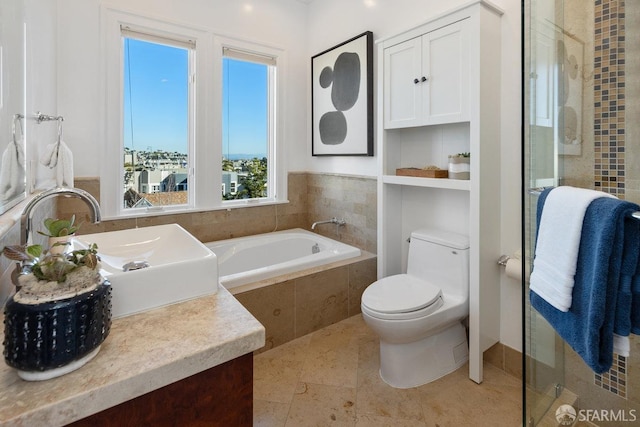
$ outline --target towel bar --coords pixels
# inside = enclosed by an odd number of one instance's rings
[[[64,120],[63,116],[58,116],[46,115],[38,111],[38,112],[35,113],[35,118],[37,123],[40,124],[45,121],[56,121],[60,122]]]
[[[506,267],[506,265],[510,258],[508,255],[501,255],[497,262],[497,264],[501,265],[502,267]]]
[[[531,188],[527,191],[530,195],[539,196],[542,192],[545,189],[541,187],[537,187],[539,188]],[[637,219],[640,219],[640,211],[635,211],[637,212],[632,213],[632,216]]]

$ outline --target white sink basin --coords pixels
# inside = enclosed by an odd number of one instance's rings
[[[217,260],[215,254],[189,233],[177,224],[171,224],[75,236],[70,239],[69,250],[84,249],[94,242],[98,247],[98,254],[101,260],[101,274],[111,282],[112,290],[112,309],[113,317],[119,317],[194,298],[217,292],[218,288]],[[127,265],[133,268],[125,271]]]

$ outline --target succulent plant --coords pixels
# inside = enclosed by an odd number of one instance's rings
[[[20,262],[23,265],[29,265],[32,273],[36,279],[61,283],[65,282],[68,274],[73,271],[83,266],[93,269],[97,267],[98,263],[97,248],[97,244],[92,244],[86,249],[79,249],[66,253],[54,254],[47,251],[40,245],[31,245],[27,246],[13,245],[4,247],[2,252],[4,256],[11,260]]]
[[[75,221],[75,215],[72,215],[69,220],[63,219],[58,219],[48,218],[44,220],[44,225],[48,231],[47,233],[40,231],[38,231],[39,234],[50,237],[58,237],[72,235],[79,229],[79,225],[74,225]]]

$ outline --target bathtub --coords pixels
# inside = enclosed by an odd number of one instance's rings
[[[360,256],[362,252],[357,248],[302,229],[287,230],[206,243],[204,244],[217,255],[220,284],[229,290],[246,284],[263,280],[309,268]]]

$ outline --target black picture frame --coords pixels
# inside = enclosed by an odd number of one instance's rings
[[[320,53],[311,58],[312,97],[312,156],[373,156],[373,34],[370,30],[365,32]]]

